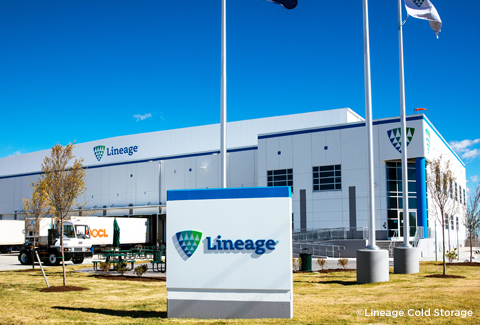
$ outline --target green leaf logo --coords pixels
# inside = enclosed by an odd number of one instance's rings
[[[100,161],[103,156],[105,150],[105,146],[101,145],[100,145],[93,148],[95,156],[98,161]]]
[[[387,131],[388,136],[393,146],[401,153],[401,128],[396,128]],[[407,135],[406,133],[407,141],[407,146],[408,146],[413,138],[415,132],[415,128],[410,128],[406,127]]]
[[[181,248],[183,253],[185,254],[187,258],[191,257],[195,252],[197,249],[202,237],[202,232],[191,230],[187,230],[185,231],[177,232],[175,238],[178,244]]]

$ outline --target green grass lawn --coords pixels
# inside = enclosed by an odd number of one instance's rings
[[[10,271],[0,272],[0,324],[159,324],[163,323],[194,324],[280,324],[370,324],[480,324],[480,267],[464,266],[447,266],[447,274],[461,275],[467,277],[460,279],[448,279],[426,278],[425,275],[442,273],[442,266],[431,262],[421,262],[420,273],[412,275],[398,275],[390,273],[390,281],[384,283],[356,285],[356,272],[322,274],[314,273],[294,273],[294,316],[292,320],[271,319],[253,320],[216,320],[166,319],[166,289],[165,282],[149,282],[115,281],[94,278],[91,274],[72,272],[85,266],[68,266],[67,285],[83,287],[90,289],[86,291],[47,293],[38,291],[46,286],[40,270],[30,272],[20,271]],[[430,309],[430,316],[360,316],[358,314],[366,312],[371,315],[376,312],[393,313],[402,311],[406,314],[414,312],[420,313],[423,308],[424,313]],[[47,269],[47,275],[51,286],[62,286],[61,266]],[[473,316],[463,318],[452,316],[435,316],[435,309],[439,313],[443,310],[471,311]]]

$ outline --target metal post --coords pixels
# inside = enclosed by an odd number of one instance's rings
[[[50,287],[45,273],[43,267],[43,266],[38,254],[38,251],[34,249],[34,251],[40,266],[44,279],[48,288]]]
[[[401,139],[402,161],[402,186],[403,194],[404,238],[404,243],[401,247],[411,247],[409,241],[410,229],[410,225],[408,205],[408,172],[407,149],[407,145],[406,114],[405,99],[404,76],[404,63],[403,50],[402,11],[401,0],[398,0],[398,20],[399,42],[399,56],[400,78],[400,95],[401,117]]]
[[[227,105],[226,98],[226,0],[222,0],[222,11],[221,52],[221,120],[220,124],[221,134],[220,144],[221,166],[221,187],[226,189],[227,185],[227,174],[226,167],[227,169],[226,158],[226,109]]]
[[[380,248],[376,245],[375,230],[375,226],[374,181],[373,150],[372,112],[371,93],[370,55],[369,40],[368,2],[368,0],[363,0],[363,14],[364,58],[365,99],[367,142],[367,158],[368,180],[368,190],[369,200],[368,204],[369,210],[369,240],[366,249],[377,250]]]

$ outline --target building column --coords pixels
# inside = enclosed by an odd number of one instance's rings
[[[424,227],[424,238],[428,238],[428,230],[427,199],[426,176],[426,172],[425,157],[419,157],[415,159],[416,173],[416,179],[417,213],[417,225]]]

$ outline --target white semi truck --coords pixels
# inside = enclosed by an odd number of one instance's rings
[[[24,245],[25,236],[24,234],[25,224],[24,220],[0,220],[0,252],[3,253],[12,252],[10,251],[16,250]]]
[[[65,261],[72,260],[74,264],[81,264],[85,257],[90,257],[94,254],[92,247],[100,247],[111,246],[113,243],[113,231],[114,217],[91,217],[73,216],[68,220],[64,220],[64,245]],[[39,235],[36,239],[37,248],[41,260],[46,262],[49,265],[56,265],[60,264],[61,250],[59,236],[59,230],[53,229],[53,225],[50,218],[41,219]],[[120,230],[120,244],[123,246],[133,247],[139,245],[144,245],[149,243],[149,218],[134,218],[116,217]],[[25,239],[26,245],[20,252],[18,257],[21,264],[32,264],[32,251],[33,235],[27,232]]]
[[[82,264],[85,257],[93,257],[90,232],[90,228],[88,224],[84,222],[75,220],[65,220],[63,223],[64,232],[63,239],[65,261],[72,260],[74,264]],[[59,229],[52,229],[50,223],[50,218],[46,219],[42,219],[40,223],[40,233],[36,241],[36,249],[42,262],[52,266],[59,265],[61,260],[61,252],[60,233]],[[26,236],[26,241],[25,245],[20,252],[18,258],[21,264],[25,265],[30,264],[34,261],[33,248],[33,238]]]

